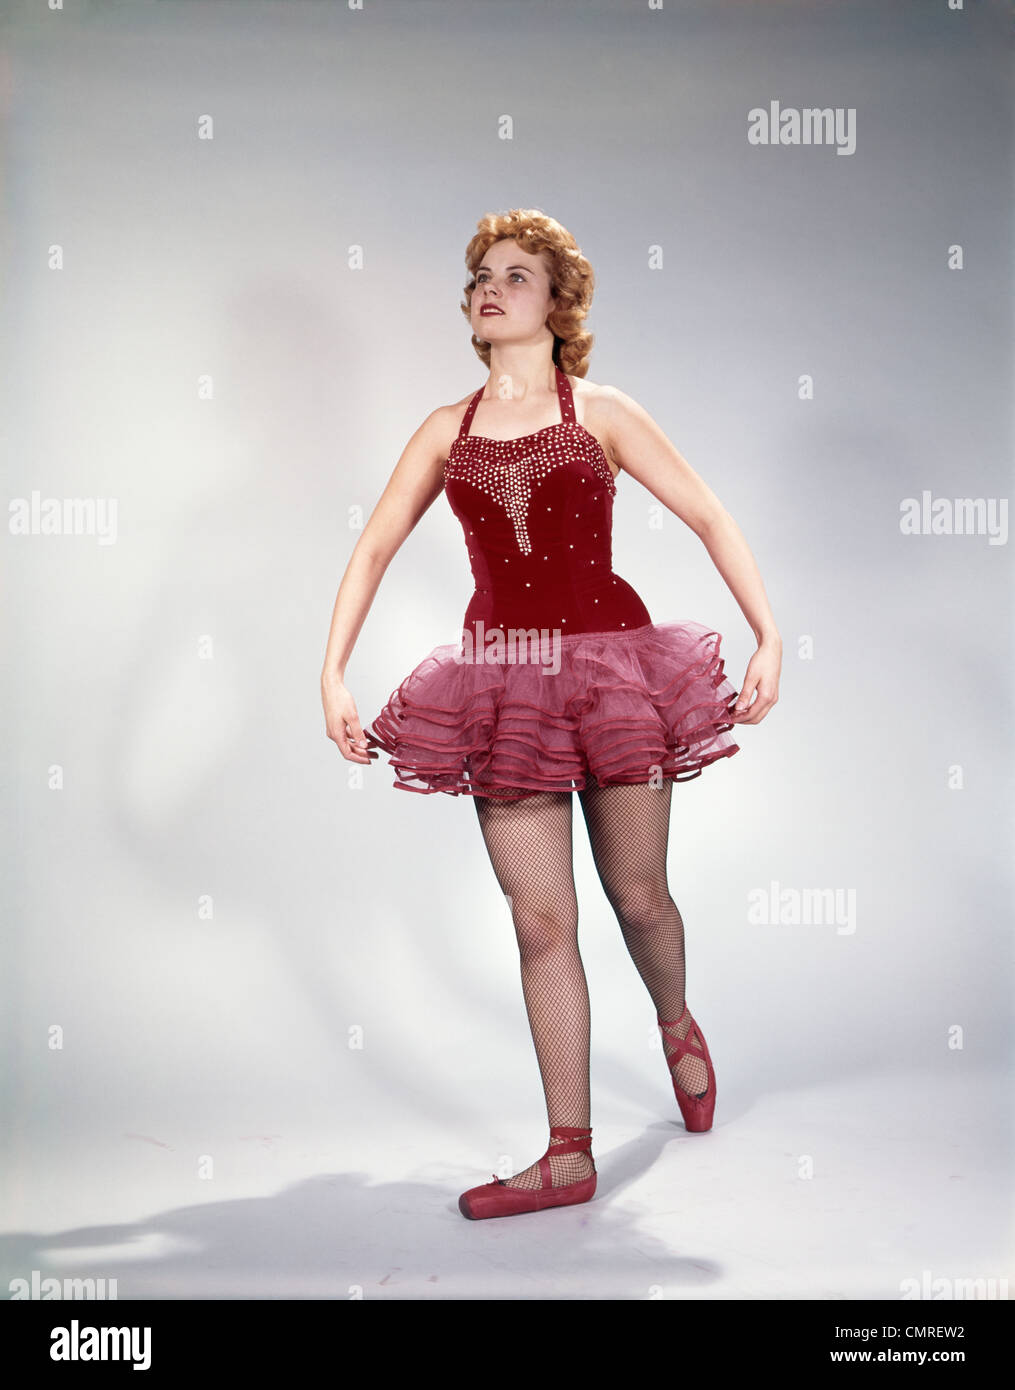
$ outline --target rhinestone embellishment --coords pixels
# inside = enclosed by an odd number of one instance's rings
[[[498,462],[487,460],[477,460],[469,465],[467,471],[463,470],[461,476],[502,506],[512,523],[520,551],[526,555],[531,553],[532,546],[527,526],[528,514],[534,489],[549,472],[563,464],[564,458],[545,448],[510,461]]]
[[[547,475],[580,459],[590,467],[600,482],[615,496],[616,484],[599,442],[586,428],[576,423],[570,383],[557,369],[558,397],[562,418],[560,422],[516,439],[498,440],[470,433],[471,421],[483,391],[474,394],[463,419],[458,437],[452,444],[445,468],[445,486],[452,480],[469,483],[500,506],[512,524],[518,548],[523,555],[531,555],[533,547],[528,524],[534,494]]]
[[[502,457],[518,440],[495,441],[473,436],[455,442],[466,446],[463,457],[457,457],[459,449],[453,445],[445,472],[446,481],[454,479],[469,482],[501,506],[511,520],[520,551],[527,555],[533,551],[527,523],[534,493],[545,476],[574,460],[573,443],[561,425],[539,432],[537,446],[528,450],[515,457]],[[601,474],[610,469],[589,451],[588,462]],[[612,492],[617,491],[611,474],[606,482]],[[491,451],[476,445],[494,446]]]

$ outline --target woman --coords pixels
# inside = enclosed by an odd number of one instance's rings
[[[354,550],[337,595],[321,677],[327,734],[349,761],[367,763],[386,750],[400,790],[471,795],[499,887],[509,899],[519,947],[523,990],[546,1099],[550,1141],[545,1154],[522,1172],[466,1191],[458,1205],[470,1220],[590,1201],[597,1185],[590,1129],[588,989],[579,950],[572,856],[572,795],[577,790],[600,880],[655,1008],[676,1097],[689,1130],[710,1129],[717,1087],[707,1045],[685,1002],[683,920],[667,889],[666,854],[672,784],[739,750],[729,733],[734,723],[758,724],[777,700],[782,645],[753,556],[735,522],[645,411],[622,391],[584,381],[593,336],[582,329],[594,289],[592,270],[568,231],[540,211],[484,216],[467,249],[466,315],[489,381],[473,395],[431,413],[411,437]],[[476,586],[465,616],[461,646],[437,647],[407,676],[365,733],[343,676],[350,653],[387,566],[416,523],[443,490],[462,524]],[[719,635],[692,621],[653,623],[638,594],[612,568],[610,539],[615,478],[624,469],[699,535],[758,639],[739,696],[724,675]]]

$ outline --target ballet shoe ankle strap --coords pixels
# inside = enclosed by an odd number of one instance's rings
[[[675,1027],[680,1025],[689,1015],[689,1009],[686,1003],[684,1009],[678,1019],[673,1021],[666,1021],[657,1015],[657,1024],[661,1027]]]
[[[584,1128],[556,1126],[550,1128],[550,1135],[551,1141],[547,1150],[548,1154],[561,1154],[571,1152],[591,1152],[591,1140],[592,1132],[591,1128]]]

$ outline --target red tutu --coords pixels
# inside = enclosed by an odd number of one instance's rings
[[[404,680],[366,731],[369,746],[385,750],[397,775],[393,786],[409,791],[490,796],[511,800],[540,791],[575,791],[593,785],[644,783],[658,776],[684,782],[698,776],[706,765],[738,752],[729,717],[738,694],[724,673],[719,634],[694,621],[674,621],[621,631],[578,633],[555,637],[555,655],[512,660],[510,653],[494,661],[465,659],[462,646],[437,646]]]

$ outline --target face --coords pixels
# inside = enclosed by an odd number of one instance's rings
[[[492,344],[535,340],[551,332],[546,326],[546,318],[555,305],[551,294],[549,270],[543,258],[523,251],[514,240],[506,239],[495,243],[488,249],[475,273],[476,284],[471,301],[471,324],[477,337]]]

